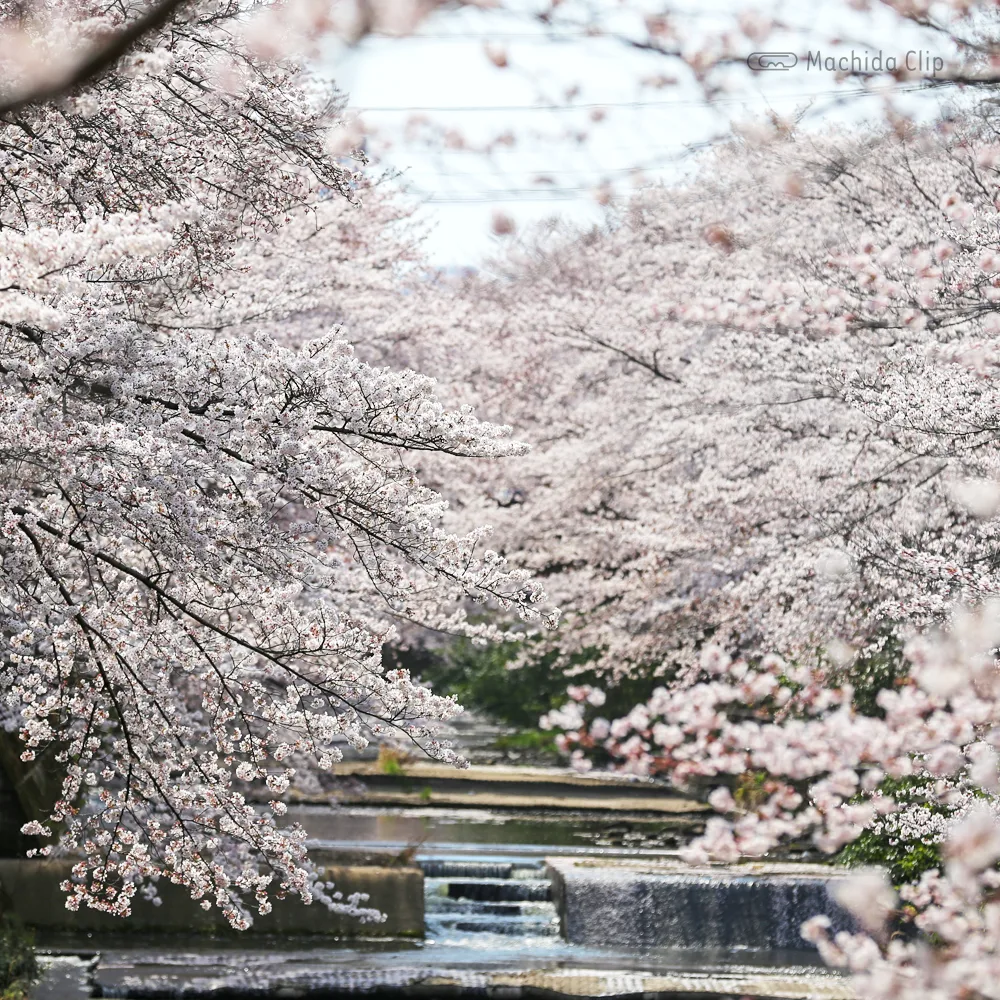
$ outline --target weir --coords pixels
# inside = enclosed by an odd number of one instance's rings
[[[829,917],[834,931],[857,929],[851,917],[833,898],[832,888],[845,874],[828,866],[769,863],[694,868],[671,860],[637,862],[619,859],[550,859],[548,867],[559,909],[562,932],[569,942],[592,946],[608,939],[609,933],[639,949],[656,949],[780,953],[793,962],[797,953],[810,953],[814,948],[802,939],[800,928],[805,920],[818,914]]]
[[[415,808],[302,806],[291,811],[313,836],[313,848],[346,879],[361,868],[413,874],[397,884],[420,893],[423,938],[387,935],[378,926],[309,934],[199,935],[96,931],[84,935],[49,925],[38,940],[80,972],[75,994],[61,987],[42,993],[42,1000],[82,1000],[86,997],[164,998],[336,997],[363,993],[389,998],[582,996],[593,997],[720,998],[852,1000],[845,979],[820,967],[816,954],[796,935],[799,922],[819,911],[839,919],[822,887],[835,873],[812,866],[687,870],[664,844],[672,840],[663,816],[594,811]],[[337,842],[330,835],[339,829],[347,839]]]
[[[588,943],[568,941],[561,935],[560,890],[554,891],[554,870],[565,862],[539,862],[532,856],[485,856],[480,862],[433,851],[416,861],[424,872],[425,936],[423,941],[379,939],[341,941],[265,940],[253,951],[217,941],[181,940],[151,948],[142,941],[116,942],[102,951],[90,973],[91,995],[149,1000],[170,998],[331,997],[361,993],[386,998],[473,998],[644,997],[648,1000],[693,1000],[698,997],[762,1000],[856,1000],[845,979],[817,966],[811,953],[699,947],[693,935],[673,942],[680,947],[637,947],[629,937],[632,927],[610,897],[594,902],[594,914],[605,928],[602,940]]]
[[[528,947],[545,947],[558,943],[560,926],[558,913],[552,899],[552,886],[543,866],[496,862],[471,863],[462,861],[428,860],[420,863],[425,875],[425,938],[433,943],[462,938],[469,947],[480,951],[504,946],[504,939],[519,939]]]

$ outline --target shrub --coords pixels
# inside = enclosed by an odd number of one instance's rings
[[[31,986],[38,980],[39,972],[31,934],[9,917],[3,917],[0,921],[0,1000],[27,1000]]]

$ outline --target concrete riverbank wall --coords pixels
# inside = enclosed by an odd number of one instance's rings
[[[124,920],[82,906],[76,913],[65,908],[66,895],[59,885],[71,877],[72,860],[7,859],[0,859],[0,913],[9,913],[27,926],[45,931],[136,933],[206,933],[214,935],[235,934],[216,907],[205,912],[183,887],[164,882],[160,884],[161,906],[137,897],[133,904],[133,916]],[[360,905],[380,910],[387,918],[381,923],[362,923],[356,918],[332,912],[319,902],[304,906],[296,897],[275,902],[271,914],[255,917],[250,933],[290,935],[422,937],[424,932],[424,898],[423,871],[414,867],[328,866],[324,874],[345,897],[355,893],[366,893],[370,899]]]

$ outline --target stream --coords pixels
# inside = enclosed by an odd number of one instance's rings
[[[669,818],[595,811],[416,808],[296,806],[289,809],[289,819],[303,823],[315,853],[354,851],[414,852],[411,861],[424,869],[425,939],[419,940],[368,938],[336,940],[255,938],[236,940],[184,937],[141,939],[134,935],[51,935],[38,943],[60,957],[34,1000],[80,1000],[87,996],[150,998],[195,997],[297,997],[361,992],[400,996],[532,995],[539,988],[556,994],[594,996],[698,994],[773,997],[846,997],[840,978],[804,963],[801,954],[635,948],[609,923],[601,948],[565,942],[543,859],[556,855],[595,858],[670,858],[674,841]]]

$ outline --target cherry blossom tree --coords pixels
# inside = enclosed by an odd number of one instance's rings
[[[102,78],[133,50],[169,23],[188,0],[160,0],[151,4],[127,3],[104,7],[79,0],[31,0],[4,5],[0,27],[0,54],[6,71],[0,90],[0,114],[8,114],[34,104],[59,99],[73,89]],[[272,60],[287,56],[316,55],[318,43],[333,35],[353,45],[372,32],[399,35],[410,33],[438,7],[440,0],[402,0],[389,4],[381,0],[285,0],[246,4],[240,11],[224,3],[210,17],[230,22],[230,29],[256,57]],[[194,19],[205,24],[204,13]]]
[[[763,0],[692,6],[664,0],[499,0],[478,11],[441,9],[427,26],[429,39],[444,33],[480,52],[483,85],[522,94],[516,105],[558,111],[559,115],[513,114],[489,128],[490,119],[459,113],[445,86],[438,108],[417,108],[406,118],[383,118],[378,107],[367,114],[360,96],[358,127],[366,132],[366,150],[402,168],[419,163],[462,176],[467,196],[493,205],[492,220],[484,213],[480,225],[508,237],[527,216],[512,202],[557,199],[570,201],[576,218],[595,216],[595,205],[625,198],[644,177],[674,176],[698,148],[727,139],[738,107],[781,108],[791,121],[849,117],[885,120],[902,129],[913,120],[923,121],[944,103],[996,82],[1000,41],[994,0],[879,0],[828,0],[810,7]],[[504,205],[482,184],[470,193],[470,162],[480,171],[506,177]],[[642,133],[655,129],[656,143],[621,142],[621,132]],[[566,154],[576,164],[571,172],[551,170],[552,155]],[[450,194],[428,179],[418,185],[438,200],[449,200]],[[375,61],[389,48],[376,41],[371,48]],[[698,107],[692,120],[681,108]],[[553,54],[539,61],[539,51]]]
[[[581,765],[598,745],[632,771],[661,773],[682,784],[698,779],[718,783],[708,800],[721,815],[708,820],[705,834],[682,851],[686,860],[697,863],[763,856],[793,838],[811,837],[819,851],[833,853],[874,824],[892,825],[896,836],[940,842],[943,863],[896,891],[881,872],[868,870],[846,881],[837,896],[858,917],[857,931],[829,934],[829,920],[821,915],[805,922],[802,935],[817,945],[826,962],[856,974],[858,996],[885,998],[916,995],[952,1000],[997,997],[996,919],[1000,834],[996,794],[998,788],[997,602],[956,617],[949,635],[915,638],[906,649],[910,679],[900,690],[885,689],[877,696],[883,717],[857,712],[850,685],[834,686],[823,670],[768,655],[755,661],[730,658],[718,645],[703,648],[699,678],[655,690],[649,700],[621,719],[586,718],[604,697],[598,689],[572,688],[569,705],[547,716],[546,723],[567,729],[561,738]],[[934,827],[886,783],[920,777],[948,816],[943,829]],[[753,794],[741,787],[734,796],[727,778],[754,775]],[[912,922],[921,934],[895,934],[904,922]]]
[[[634,0],[626,4],[579,4],[562,0],[546,0],[529,8],[533,20],[555,36],[568,31],[586,32],[587,36],[612,39],[637,57],[655,57],[667,72],[646,74],[642,85],[663,90],[686,80],[699,84],[711,100],[733,91],[743,83],[742,72],[760,73],[795,66],[794,58],[839,82],[895,90],[899,85],[918,81],[933,87],[952,83],[981,85],[997,79],[996,5],[990,0],[828,0],[809,18],[798,17],[799,10],[757,0],[695,11],[663,0]],[[916,40],[922,47],[906,49]]]
[[[470,397],[516,426],[534,448],[527,458],[493,464],[461,493],[455,508],[473,519],[490,510],[509,554],[544,578],[569,620],[551,640],[568,653],[592,652],[608,672],[690,663],[707,636],[728,647],[812,654],[836,638],[853,649],[876,651],[896,629],[939,622],[956,600],[976,602],[997,593],[989,553],[995,460],[985,416],[993,309],[994,122],[988,113],[954,128],[914,133],[906,140],[831,134],[737,143],[710,156],[689,187],[647,189],[602,229],[581,235],[552,233],[537,250],[515,250],[495,280],[475,279],[457,294],[466,313],[450,335],[440,325],[414,355],[435,370],[456,370]],[[416,338],[401,332],[394,349],[405,350]]]
[[[505,427],[480,422],[467,407],[448,408],[427,376],[362,362],[344,337],[381,309],[407,311],[389,279],[415,255],[405,215],[338,156],[337,100],[288,58],[260,59],[240,4],[210,1],[184,4],[145,30],[113,66],[50,100],[16,99],[0,118],[0,400],[3,465],[0,673],[6,724],[20,733],[25,763],[46,750],[65,774],[58,800],[24,829],[44,841],[39,853],[68,852],[78,858],[67,901],[127,916],[137,891],[155,898],[157,881],[171,880],[242,929],[287,893],[375,918],[325,885],[307,860],[302,829],[278,825],[282,795],[301,760],[329,769],[345,741],[358,747],[390,735],[414,742],[440,760],[456,759],[428,726],[459,709],[381,662],[381,648],[399,621],[482,639],[503,631],[468,619],[468,602],[486,603],[537,619],[540,589],[485,546],[485,527],[454,533],[441,526],[446,501],[416,477],[414,456],[435,451],[468,461],[521,453]],[[79,45],[126,30],[141,10],[90,11]],[[44,53],[82,10],[55,5],[34,11],[52,30],[32,37]],[[270,790],[270,807],[253,807],[246,794],[255,784]]]
[[[854,971],[862,997],[997,997],[998,767],[996,516],[1000,508],[995,421],[998,159],[995,112],[988,106],[932,129],[892,136],[792,135],[720,151],[685,189],[647,191],[604,230],[569,239],[508,265],[508,276],[490,289],[508,308],[479,339],[500,345],[482,377],[495,383],[513,421],[531,427],[528,398],[549,391],[545,423],[524,436],[539,443],[530,464],[499,468],[490,495],[499,499],[502,478],[519,497],[500,529],[511,550],[537,551],[535,568],[571,615],[557,642],[598,650],[610,676],[650,665],[663,677],[648,699],[619,719],[602,717],[603,690],[572,685],[568,704],[542,719],[581,770],[597,761],[689,788],[708,788],[717,815],[684,854],[693,862],[759,857],[803,840],[820,854],[835,854],[867,831],[939,845],[942,864],[898,891],[871,872],[848,883],[842,899],[859,917],[859,933],[831,936],[820,918],[803,929],[829,962]],[[879,690],[859,692],[866,658],[892,655],[893,643],[903,647]],[[559,530],[582,541],[575,564],[552,556],[542,540]],[[906,798],[907,782],[920,784],[931,810]],[[890,933],[905,918],[921,932],[915,939]]]
[[[919,133],[890,108],[893,135],[768,136],[720,151],[683,190],[645,191],[599,232],[553,236],[540,248],[498,265],[500,280],[469,283],[458,328],[452,311],[426,343],[401,330],[392,345],[460,373],[465,393],[523,430],[535,449],[528,458],[493,463],[488,478],[462,483],[453,466],[428,461],[434,478],[448,483],[458,524],[491,511],[507,554],[532,567],[571,612],[567,627],[553,641],[568,664],[588,655],[611,676],[650,668],[664,678],[649,700],[619,720],[600,718],[603,691],[576,685],[570,704],[546,718],[581,769],[598,753],[630,772],[718,784],[710,800],[721,814],[687,853],[690,860],[734,860],[808,837],[820,852],[833,853],[876,825],[941,843],[944,863],[901,894],[923,937],[913,942],[889,936],[901,900],[880,876],[866,875],[848,884],[843,897],[868,933],[830,938],[820,920],[805,929],[829,961],[860,974],[859,996],[996,997],[997,767],[995,523],[998,500],[993,396],[996,282],[996,126],[989,109]],[[747,13],[737,35],[693,46],[656,13],[645,22],[650,36],[622,40],[685,65],[711,94],[721,92],[722,71],[781,35],[782,27]],[[989,82],[995,74],[993,43],[975,20],[987,5],[899,5],[885,7],[950,39],[960,56],[931,81]],[[859,663],[906,643],[890,686],[865,706],[851,682]],[[890,787],[916,776],[940,811],[920,817]],[[757,783],[755,796],[733,796],[732,780],[750,775]],[[572,5],[553,5],[545,23],[571,24]],[[881,73],[849,69],[842,74],[874,82]],[[891,83],[929,75],[906,67]]]

